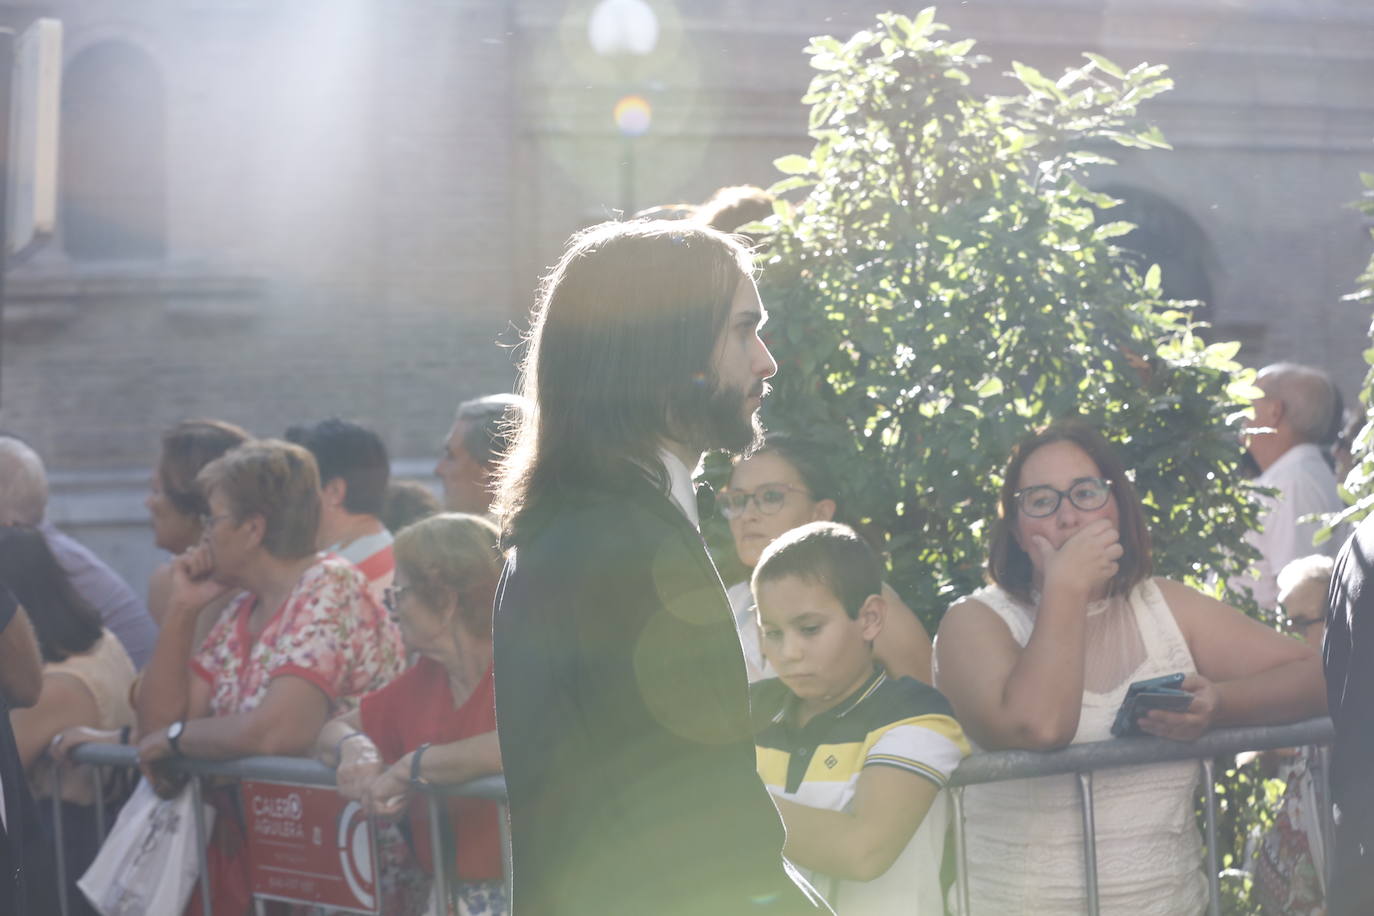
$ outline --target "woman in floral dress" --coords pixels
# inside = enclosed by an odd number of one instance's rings
[[[207,465],[196,478],[209,504],[200,544],[176,558],[162,634],[145,674],[144,690],[186,699],[174,721],[140,721],[139,764],[161,791],[174,791],[161,762],[180,756],[215,759],[257,755],[305,755],[324,723],[403,671],[406,656],[398,628],[369,595],[364,576],[347,561],[318,554],[314,548],[319,515],[318,472],[310,452],[286,442],[268,440],[245,443]],[[214,913],[238,916],[251,910],[238,797],[232,786],[212,794],[218,812],[208,854]],[[245,592],[229,605],[197,651],[191,644],[198,610],[232,590]],[[199,896],[193,896],[187,912],[200,913]]]

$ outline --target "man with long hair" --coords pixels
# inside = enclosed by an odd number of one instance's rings
[[[509,554],[495,608],[495,669],[498,730],[510,801],[515,912],[523,916],[598,914],[716,914],[829,912],[782,856],[783,830],[775,807],[755,771],[744,664],[728,601],[699,533],[690,472],[706,449],[749,450],[761,434],[756,414],[776,365],[757,333],[765,317],[746,248],[712,229],[679,223],[643,221],[596,226],[576,235],[546,281],[535,309],[521,378],[528,406],[502,475],[496,508]]]

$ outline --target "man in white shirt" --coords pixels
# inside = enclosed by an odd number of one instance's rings
[[[443,453],[435,468],[435,473],[442,481],[446,510],[454,512],[488,514],[492,498],[492,486],[498,463],[509,449],[513,429],[518,426],[525,407],[524,398],[513,394],[494,394],[462,402],[457,409],[454,420],[442,447]]]
[[[1301,521],[1305,516],[1342,509],[1334,474],[1320,447],[1336,422],[1337,396],[1333,381],[1321,370],[1290,363],[1279,363],[1263,368],[1256,381],[1265,395],[1253,402],[1255,420],[1247,432],[1247,448],[1261,471],[1254,484],[1278,491],[1273,497],[1266,497],[1259,528],[1246,537],[1260,552],[1255,576],[1232,579],[1232,586],[1249,586],[1262,610],[1277,611],[1277,574],[1289,561],[1318,551],[1334,556],[1343,541],[1339,531],[1322,545],[1314,547],[1313,537],[1324,525],[1319,521]]]

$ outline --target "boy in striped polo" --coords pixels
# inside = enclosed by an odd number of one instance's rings
[[[890,678],[874,660],[872,646],[887,610],[882,595],[882,568],[876,555],[850,527],[819,521],[796,529],[777,539],[762,555],[752,578],[765,655],[779,677],[754,684],[752,696],[759,774],[773,795],[788,831],[784,854],[802,868],[840,916],[863,914],[943,914],[940,869],[949,814],[942,786],[970,747],[946,700],[935,689],[909,678]]]

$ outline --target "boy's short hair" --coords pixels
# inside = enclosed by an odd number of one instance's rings
[[[857,619],[861,607],[871,595],[881,594],[883,582],[882,565],[876,553],[852,528],[839,523],[819,521],[800,526],[781,535],[764,550],[754,570],[751,586],[756,595],[761,584],[792,576],[824,586],[835,596],[851,619]]]

